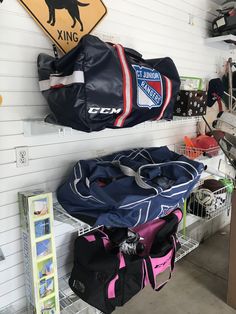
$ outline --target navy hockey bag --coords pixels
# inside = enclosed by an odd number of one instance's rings
[[[171,151],[166,147],[158,148],[143,148],[124,151],[107,156],[100,159],[82,160],[77,163],[68,179],[57,191],[57,197],[59,202],[68,213],[91,224],[91,221],[86,221],[86,216],[93,218],[94,225],[103,225],[113,227],[134,227],[154,219],[165,216],[179,206],[189,195],[191,191],[199,179],[204,167],[204,165]]]
[[[168,216],[164,218],[152,221],[133,230],[139,234],[142,243],[145,249],[141,254],[134,254],[129,255],[123,252],[111,242],[106,231],[97,230],[76,239],[74,249],[74,265],[69,282],[71,289],[83,300],[106,314],[112,313],[117,306],[122,306],[146,286],[150,284],[155,291],[159,291],[168,281],[171,277],[174,267],[176,252],[180,245],[176,237],[176,233],[179,222],[182,217],[182,213],[178,208]],[[160,280],[160,274],[165,272],[165,279]]]
[[[131,127],[146,120],[172,119],[173,113],[173,106],[179,90],[180,80],[176,67],[170,58],[144,60],[140,54],[132,49],[124,48],[120,45],[114,45],[104,42],[92,35],[85,35],[77,46],[60,59],[41,53],[38,58],[38,68],[40,89],[46,99],[53,114],[53,122],[87,132],[96,131],[109,128]]]

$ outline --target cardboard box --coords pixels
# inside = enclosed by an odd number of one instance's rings
[[[33,314],[59,314],[60,312],[57,268],[56,251],[54,238],[53,221],[53,208],[52,193],[44,193],[41,191],[30,191],[19,193],[19,201],[21,220],[22,234],[23,248],[25,272],[26,288],[28,304],[28,313]]]
[[[177,97],[177,100],[174,107],[174,115],[179,116],[187,117],[196,116],[201,116],[206,114],[206,108],[207,92],[205,91],[184,91],[182,89]]]

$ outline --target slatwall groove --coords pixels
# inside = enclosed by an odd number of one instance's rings
[[[0,303],[2,308],[7,307],[9,304],[14,303],[25,297],[25,287],[23,284],[23,286],[8,294],[3,297],[0,297]],[[24,305],[23,303],[19,305],[21,310],[23,308],[24,308],[25,303]]]
[[[0,287],[0,293],[3,297],[7,294],[12,292],[13,291],[18,288],[20,288],[24,286],[24,282],[25,280],[24,275],[18,275],[12,280],[4,284],[1,284]]]
[[[41,158],[29,160],[29,166],[27,167],[22,167],[15,169],[15,163],[12,163],[0,165],[0,178],[5,178],[15,176],[13,177],[18,176],[27,173],[31,173],[37,171],[37,169],[42,171],[43,170],[52,170],[53,168],[57,168],[61,166],[65,166],[66,163],[76,163],[79,157],[83,158],[82,153],[80,154],[76,153],[72,152],[74,153],[68,153],[65,159],[65,155],[50,157]],[[179,137],[173,136],[172,139],[172,145],[176,142],[180,142],[183,138],[184,133],[183,135]],[[129,146],[133,147],[133,144],[131,140]],[[161,145],[165,144],[163,142],[159,144]],[[85,153],[86,157],[88,155],[86,151]],[[142,139],[144,137],[142,137],[138,139]],[[155,141],[155,138],[151,140]],[[53,163],[54,167],[51,166]],[[135,135],[132,136],[135,138]],[[91,149],[92,151],[92,146]]]
[[[17,274],[25,272],[24,271],[24,266],[23,262],[15,266],[5,269],[4,272],[0,273],[0,284],[3,284],[7,282],[16,276]]]
[[[129,17],[133,17],[135,19],[138,17],[145,21],[149,23],[149,22],[156,23],[156,22],[155,17],[159,20],[163,17],[164,17],[163,22],[159,22],[158,24],[167,28],[172,27],[175,22],[175,26],[178,25],[175,28],[176,31],[180,31],[182,33],[189,33],[189,32],[186,27],[185,29],[184,29],[180,27],[186,26],[186,21],[188,21],[188,17],[186,15],[185,19],[180,19],[176,17],[175,16],[175,20],[172,20],[172,16],[166,13],[167,11],[169,14],[169,10],[164,12],[165,11],[161,12],[157,8],[156,10],[152,10],[139,2],[135,2],[136,5],[135,12],[131,14],[133,5],[129,6],[126,4],[131,2],[127,1],[125,6],[123,6],[123,10],[122,11],[122,6],[120,5],[122,1],[118,1],[120,2],[113,2],[113,9],[112,13],[117,16],[117,12],[122,14],[126,13],[127,14],[125,11],[127,8],[128,14]],[[195,27],[191,33],[198,33],[209,29],[207,28],[204,23],[204,27],[199,26]],[[138,5],[139,6],[140,6],[142,10],[137,10]],[[156,16],[152,18],[152,14],[156,14],[154,15]],[[107,21],[109,18],[108,16]]]
[[[62,145],[65,141],[79,143],[85,141],[89,141],[89,139],[90,135],[85,134],[80,134],[82,133],[80,132],[76,133],[76,135],[61,137],[60,136],[56,137],[51,135],[39,137],[38,136],[33,139],[31,138],[27,138],[21,135],[13,136],[9,136],[7,142],[3,141],[1,137],[0,140],[0,150],[9,149],[19,146],[31,146],[33,142],[35,146],[43,145],[44,142],[45,144],[46,145],[51,144],[62,143]],[[99,139],[103,139],[104,141],[108,138],[109,138],[107,135],[108,131],[106,132],[101,132],[100,136],[93,135],[94,142]],[[130,130],[130,134],[126,134],[126,133],[123,134],[123,138],[126,139],[126,136],[133,134],[139,135],[141,139],[146,134],[142,134],[138,133],[138,129],[136,129],[136,132]],[[113,132],[111,130],[111,137],[114,138],[115,136]],[[170,135],[170,140],[175,138],[174,137]],[[150,138],[146,140],[150,141]],[[166,137],[168,137],[169,138],[168,134]],[[131,138],[128,139],[131,141]],[[118,134],[117,132],[117,136],[118,138]],[[171,132],[171,130],[168,131]],[[18,144],[21,143],[21,145]]]
[[[46,105],[46,102],[42,95],[39,91],[31,92],[25,92],[27,91],[21,92],[23,91],[16,92],[12,91],[11,93],[2,92],[1,90],[1,94],[3,98],[3,106],[7,107],[9,106],[13,106],[15,107],[19,105],[20,106],[32,106],[30,107],[37,106]],[[10,120],[8,117],[8,121]]]
[[[148,27],[154,27],[156,24],[154,20],[147,20],[147,25],[143,26],[139,23],[135,23],[131,21],[134,19],[134,16],[129,13],[127,14],[129,17],[128,19],[124,19],[123,11],[116,9],[116,15],[115,13],[117,19],[115,23],[120,25],[121,26],[136,27],[132,30],[138,31],[142,30],[146,30],[150,35],[150,28]],[[197,36],[196,35],[198,34],[193,34],[193,32],[189,31],[190,25],[188,25],[188,28],[186,28],[180,32],[180,37],[187,43],[191,42],[190,38],[189,40],[187,36],[187,35],[191,34],[196,36],[196,41],[198,42],[205,37],[207,29],[204,29],[204,33],[203,34],[199,31],[197,32],[201,35]],[[180,28],[176,27],[176,23],[175,25],[169,25],[164,23],[159,23],[158,28],[158,30],[164,30],[165,28],[166,33],[161,34],[161,36],[169,39],[173,39],[174,38],[172,34],[171,33],[167,33],[168,30],[173,32],[173,26],[175,27],[175,32],[181,31],[180,30]],[[152,34],[157,34],[158,36],[159,32],[152,28]],[[106,19],[111,23],[112,19],[113,18],[109,17]],[[194,27],[194,31],[195,33],[195,29]]]
[[[1,220],[0,223],[0,235],[1,237],[1,233],[2,233],[8,230],[8,231],[13,229],[16,228],[20,227],[20,216],[18,213],[17,215],[6,218]],[[9,226],[11,226],[11,229],[9,229]]]
[[[19,47],[30,49],[34,49],[38,50],[39,49],[43,49],[44,51],[45,53],[49,54],[51,53],[52,55],[52,49],[51,47],[45,48],[45,47],[43,48],[43,45],[37,46],[32,45],[28,44],[28,45],[21,42],[19,43],[15,43],[10,41],[11,39],[12,38],[8,37],[9,41],[1,41],[1,45],[5,45],[9,46],[13,49]],[[30,61],[28,62],[32,62],[34,61]],[[27,62],[27,60],[24,61]]]
[[[17,1],[13,0],[4,0],[1,5],[0,18],[0,92],[3,98],[3,103],[0,109],[0,245],[7,260],[0,262],[0,308],[13,303],[19,308],[24,306],[26,302],[23,269],[23,260],[20,221],[17,193],[22,190],[33,188],[39,188],[51,190],[54,196],[57,188],[67,177],[73,166],[79,159],[96,157],[99,152],[104,151],[108,153],[133,147],[171,145],[182,140],[184,135],[194,136],[196,132],[196,124],[158,126],[148,123],[133,128],[120,130],[106,130],[89,134],[75,131],[69,136],[46,135],[33,137],[23,137],[23,119],[42,119],[50,111],[39,89],[37,74],[37,58],[40,53],[46,53],[53,56],[52,43],[44,33]],[[198,76],[209,78],[216,76],[217,66],[224,60],[228,59],[229,49],[219,50],[217,46],[207,46],[204,41],[210,28],[211,20],[215,17],[215,12],[210,12],[208,8],[216,8],[215,4],[209,0],[177,0],[167,4],[165,0],[103,0],[108,8],[108,13],[101,23],[94,29],[93,33],[111,35],[118,38],[121,44],[131,47],[141,52],[144,58],[149,58],[169,56],[173,59],[181,75]],[[59,276],[63,276],[71,270],[72,262],[73,240],[77,233],[68,225],[55,221],[55,239],[58,258],[58,268]],[[27,146],[29,151],[29,166],[24,168],[16,168],[15,149],[19,146]],[[189,14],[193,15],[195,24],[193,27],[188,24]]]
[[[0,25],[1,25],[1,31],[10,31],[18,33],[37,35],[40,38],[42,38],[42,40],[47,42],[49,44],[50,42],[44,35],[40,29],[38,30],[27,29],[24,29],[17,27],[7,25],[9,26],[3,26],[1,22],[4,20],[1,20]]]
[[[55,192],[58,185],[62,183],[61,182],[65,180],[65,178],[63,177],[59,179],[49,180],[44,183],[39,184],[35,185],[31,185],[31,186],[27,188],[23,188],[22,186],[22,192],[23,190],[36,189],[46,189],[46,188],[51,192]],[[8,205],[9,205],[9,203],[13,201],[14,203],[17,202],[18,198],[18,193],[17,195],[18,190],[17,188],[17,190],[13,190],[9,192],[7,192],[1,193],[0,204],[1,206]]]
[[[179,3],[178,1],[172,1],[174,2],[168,3],[168,7],[171,7],[179,11],[181,11],[189,15],[190,11],[184,8],[182,7],[184,6],[179,6],[178,7]],[[200,9],[201,15],[202,13],[208,17],[206,20],[208,22],[210,22],[212,18],[216,16],[217,15],[211,12],[206,12],[205,10],[200,7],[195,7],[196,9]],[[197,13],[198,20],[199,19],[203,21],[206,19],[198,14],[200,13]],[[158,0],[158,4],[161,3],[164,5],[166,5],[166,4],[165,0],[164,1]],[[214,2],[213,7],[216,7],[215,3]],[[193,7],[192,3],[191,6],[192,7]],[[156,0],[153,1],[157,2]],[[176,5],[177,3],[177,7]],[[209,21],[208,19],[209,17]]]
[[[59,168],[54,168],[50,170],[39,171],[31,173],[27,173],[19,176],[7,178],[0,180],[3,182],[3,186],[0,187],[0,193],[5,192],[9,192],[13,190],[16,190],[20,188],[29,189],[34,185],[44,184],[50,180],[57,180],[61,179],[62,180],[68,173],[67,169],[63,172],[64,173],[60,172],[61,167],[57,167]],[[40,179],[36,180],[35,179],[35,173],[39,178]],[[22,180],[26,182],[25,184],[21,182]]]
[[[158,34],[154,36],[140,30],[138,31],[133,31],[132,37],[130,36],[124,35],[120,41],[125,45],[132,39],[137,39],[135,44],[135,48],[139,47],[140,52],[147,51],[143,47],[155,45],[153,44],[156,43],[156,51],[155,56],[160,57],[164,55],[161,51],[165,52],[167,47],[171,49],[167,53],[168,56],[175,52],[176,50],[183,53],[190,52],[189,56],[197,56],[197,52],[196,50],[200,47],[203,58],[204,57],[209,58],[209,49],[214,52],[218,52],[218,49],[211,47],[202,47],[205,38],[201,38],[201,43],[196,44],[194,37],[194,42],[188,44],[182,45],[182,38],[180,42],[176,37],[167,38],[164,34],[162,36]],[[113,28],[117,26],[117,32],[120,28],[125,34],[126,28],[127,27],[123,27],[122,24],[113,23]],[[138,39],[143,36],[143,38],[141,43]],[[174,51],[173,48],[173,43],[176,46]],[[142,45],[142,41],[144,43],[148,45]],[[198,61],[202,63],[202,58]],[[155,54],[151,53],[152,57]],[[172,44],[169,43],[172,42]]]

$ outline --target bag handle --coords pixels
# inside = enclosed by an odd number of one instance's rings
[[[126,54],[135,59],[139,61],[145,62],[143,61],[146,61],[142,58],[142,54],[141,54],[137,51],[131,48],[126,48],[125,46],[124,50]]]
[[[139,172],[134,171],[133,169],[127,166],[121,164],[120,161],[113,161],[112,164],[117,167],[119,167],[123,174],[129,177],[134,177],[137,184],[139,186],[144,189],[155,189],[155,188],[145,182],[144,182],[139,173]]]
[[[143,180],[141,173],[142,169],[151,167],[160,166],[166,166],[170,164],[177,163],[177,166],[179,166],[183,169],[185,169],[186,172],[190,173],[184,166],[185,163],[186,165],[186,162],[176,161],[170,161],[163,164],[164,163],[156,163],[144,165],[139,168],[138,171],[135,171],[131,168],[125,165],[122,165],[119,159],[118,161],[114,161],[111,163],[115,166],[119,167],[122,172],[127,176],[134,177],[137,184],[139,186],[144,189],[151,189],[155,190],[158,195],[159,193],[160,192],[156,188],[151,185],[150,185]],[[196,175],[195,177],[192,173],[192,177],[191,181],[193,181],[198,174],[199,176],[199,174],[195,168],[189,164],[187,165],[196,170]],[[184,163],[182,164],[180,165],[180,163]]]
[[[134,49],[126,47],[124,47],[124,49],[125,53],[133,58],[138,60],[140,61],[144,61],[143,57],[142,59],[142,54],[141,54],[137,51]],[[110,42],[105,42],[108,44],[113,47],[116,46],[114,43]]]

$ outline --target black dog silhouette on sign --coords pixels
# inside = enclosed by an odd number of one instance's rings
[[[81,27],[80,31],[83,31],[83,24],[81,20],[80,15],[79,6],[81,7],[85,7],[89,5],[89,3],[82,3],[77,0],[45,0],[49,10],[49,19],[47,22],[53,26],[54,26],[56,21],[55,12],[56,9],[66,9],[71,17],[73,21],[72,29],[73,28],[74,28],[76,24],[77,20],[80,23]]]

